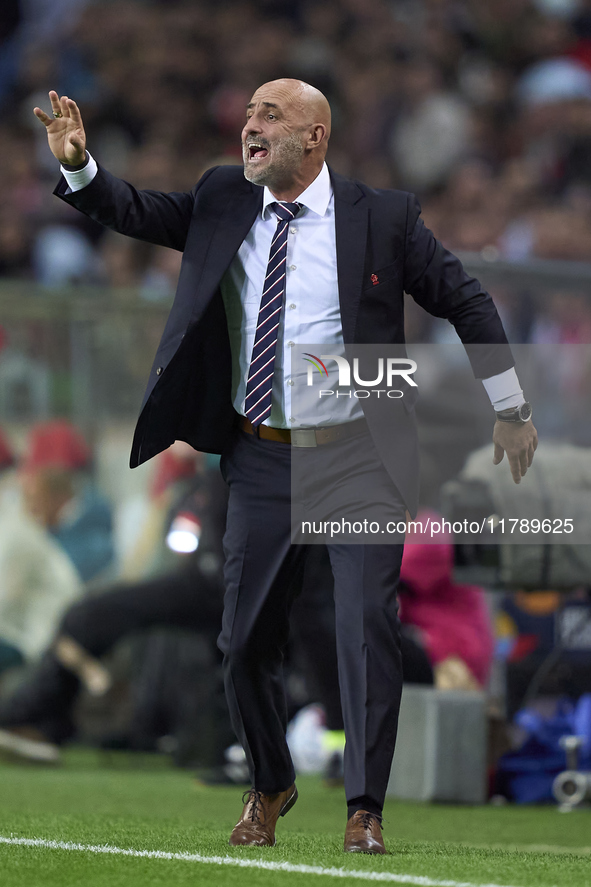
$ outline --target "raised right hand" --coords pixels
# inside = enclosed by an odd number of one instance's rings
[[[72,166],[78,166],[84,164],[86,157],[86,138],[80,112],[76,102],[64,96],[60,99],[57,93],[51,90],[49,96],[53,112],[60,113],[59,117],[49,116],[38,107],[34,108],[34,115],[46,126],[49,148],[60,163]]]

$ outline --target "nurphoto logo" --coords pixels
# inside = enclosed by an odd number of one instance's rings
[[[316,369],[321,377],[330,377],[325,361],[335,361],[338,371],[338,388],[351,389],[351,375],[355,384],[361,387],[354,390],[342,391],[331,389],[319,389],[319,398],[331,396],[354,396],[358,398],[366,398],[374,394],[378,397],[383,394],[390,398],[397,399],[404,397],[404,391],[394,388],[394,380],[403,379],[409,386],[418,387],[412,376],[417,369],[417,364],[414,360],[407,358],[378,358],[375,379],[362,379],[359,364],[359,358],[354,358],[352,369],[348,360],[343,356],[332,354],[323,354],[318,356],[304,351],[304,360],[308,361],[307,376],[307,387],[314,386],[314,370]],[[386,387],[378,388],[384,382]]]

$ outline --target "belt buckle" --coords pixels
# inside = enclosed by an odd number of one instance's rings
[[[291,445],[297,447],[317,447],[316,432],[314,428],[302,428],[300,429],[291,429]]]

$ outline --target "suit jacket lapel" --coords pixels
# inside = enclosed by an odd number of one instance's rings
[[[195,245],[196,252],[191,254],[193,267],[202,267],[202,272],[195,288],[196,297],[192,314],[193,321],[201,316],[233,258],[251,228],[262,205],[262,188],[245,181],[234,190],[230,198],[218,213],[202,217],[196,232]],[[368,228],[368,207],[363,193],[356,183],[330,171],[335,197],[335,221],[339,299],[344,339],[346,343],[353,342],[358,309],[362,290]]]
[[[234,190],[229,199],[216,216],[208,215],[202,218],[196,231],[195,242],[197,250],[202,256],[192,252],[192,257],[195,267],[201,266],[202,270],[196,288],[196,300],[193,319],[201,315],[219,285],[221,279],[251,228],[262,205],[262,188],[252,185],[245,180],[241,187]]]
[[[353,342],[359,303],[362,291],[368,228],[368,208],[362,190],[353,182],[331,171],[335,202],[335,218],[338,282],[341,317],[345,344]]]

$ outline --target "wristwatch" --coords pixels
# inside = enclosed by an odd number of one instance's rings
[[[531,419],[533,412],[531,404],[526,401],[521,406],[507,409],[496,412],[496,417],[499,421],[517,423],[523,424]]]

